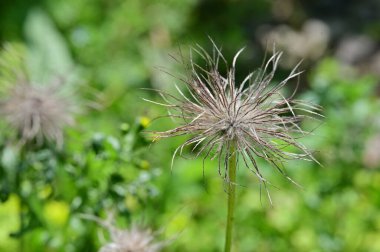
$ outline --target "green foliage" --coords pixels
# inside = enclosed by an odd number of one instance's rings
[[[109,210],[113,210],[130,219],[131,213],[140,209],[159,193],[157,189],[151,182],[159,174],[157,169],[150,167],[149,161],[145,160],[142,154],[146,142],[140,134],[142,127],[137,121],[126,134],[115,136],[94,133],[90,139],[83,138],[73,144],[84,146],[78,149],[75,145],[72,150],[69,145],[63,152],[53,150],[47,146],[31,149],[24,146],[21,150],[11,146],[3,146],[2,171],[3,175],[1,182],[2,202],[7,205],[9,200],[15,197],[22,207],[23,223],[18,231],[11,233],[12,237],[18,238],[22,235],[27,234],[25,240],[33,245],[31,251],[40,251],[44,248],[49,248],[55,251],[71,251],[72,243],[76,244],[74,249],[87,248],[82,251],[92,251],[97,242],[88,236],[94,225],[80,218],[80,214],[84,213],[96,216],[102,214]],[[12,210],[17,212],[17,207]]]
[[[270,12],[268,1],[256,1],[251,5],[247,0],[237,7],[232,1],[114,1],[65,0],[40,0],[39,9],[25,4],[21,17],[7,16],[4,22],[12,31],[1,27],[1,39],[21,39],[0,45],[0,98],[5,98],[10,87],[17,81],[17,72],[24,71],[39,86],[61,76],[69,83],[67,93],[73,93],[81,110],[75,126],[65,130],[65,143],[61,150],[49,143],[20,145],[16,134],[0,118],[0,251],[97,251],[103,241],[98,236],[99,225],[82,217],[83,214],[105,217],[108,210],[116,210],[120,227],[129,227],[132,222],[141,222],[157,230],[163,240],[171,240],[165,251],[221,251],[224,243],[226,196],[223,180],[219,177],[215,161],[205,161],[204,172],[202,159],[192,159],[193,156],[187,152],[189,159],[176,158],[172,172],[170,169],[172,154],[181,139],[171,139],[152,143],[146,134],[147,127],[170,129],[172,121],[149,120],[163,111],[142,101],[140,97],[155,99],[151,94],[138,89],[141,87],[172,89],[174,80],[154,68],[160,67],[180,72],[166,54],[176,52],[176,47],[208,39],[207,34],[222,42],[228,56],[230,51],[235,51],[248,42],[247,30],[268,18]],[[269,187],[274,204],[271,208],[264,193],[261,194],[259,184],[247,169],[238,169],[235,251],[380,251],[380,175],[376,166],[372,169],[365,167],[363,159],[365,142],[379,132],[380,105],[376,88],[377,81],[374,76],[362,76],[333,58],[322,58],[311,70],[304,73],[310,85],[300,96],[322,106],[324,118],[319,122],[304,120],[302,127],[313,129],[313,134],[303,139],[306,145],[316,150],[315,156],[322,165],[307,162],[289,162],[285,166],[290,177],[302,185],[303,190],[296,187],[270,167],[258,160],[264,174],[275,187]],[[243,69],[253,70],[245,61],[252,62],[251,56],[243,56]],[[20,28],[15,29],[10,19],[23,24],[23,34]],[[247,48],[247,55],[259,54],[254,46]],[[256,17],[251,27],[248,21]]]

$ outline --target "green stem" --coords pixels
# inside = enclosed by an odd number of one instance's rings
[[[235,201],[236,179],[236,162],[237,158],[235,150],[235,146],[236,145],[232,144],[230,150],[231,158],[230,156],[228,167],[228,175],[227,188],[228,198],[227,202],[228,206],[227,221],[226,231],[225,244],[225,252],[229,252],[231,251],[232,243],[232,237],[233,225],[234,215]]]
[[[20,237],[18,238],[19,240],[19,251],[22,252],[24,251],[24,239],[23,235],[25,222],[24,213],[24,200],[22,192],[22,175],[24,174],[24,170],[25,154],[25,150],[26,149],[22,148],[20,154],[20,158],[21,162],[19,165],[17,173],[16,188],[19,199],[19,233]]]
[[[19,216],[20,232],[22,232],[20,237],[19,238],[19,251],[22,252],[24,251],[24,239],[23,235],[24,221],[23,206],[23,204],[24,206],[22,197],[20,197],[19,208]]]

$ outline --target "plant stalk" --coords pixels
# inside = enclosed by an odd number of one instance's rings
[[[19,243],[19,252],[23,252],[25,248],[24,239],[24,227],[25,223],[24,210],[24,204],[25,204],[23,195],[22,190],[22,177],[24,173],[24,161],[26,158],[25,150],[26,149],[22,148],[20,154],[20,158],[21,162],[19,163],[16,178],[16,191],[19,198],[19,229],[18,233],[20,236],[18,237]]]
[[[19,209],[19,218],[20,232],[23,232],[24,224],[25,226],[24,222],[23,205],[24,207],[22,196],[20,196]],[[21,233],[21,236],[19,238],[19,251],[22,252],[24,251],[24,240],[23,233]]]
[[[230,149],[231,158],[230,156],[228,167],[227,195],[228,199],[227,200],[228,209],[227,216],[227,221],[225,241],[225,252],[231,252],[232,242],[233,227],[234,217],[235,199],[236,183],[236,174],[237,158],[235,150],[235,146],[233,142]]]

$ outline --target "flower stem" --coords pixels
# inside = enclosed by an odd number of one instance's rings
[[[20,232],[23,232],[24,224],[23,204],[23,200],[22,197],[20,197],[19,202],[19,218]],[[23,233],[21,233],[21,236],[19,238],[19,250],[20,252],[24,251],[24,240]]]
[[[234,143],[232,143],[230,150],[231,155],[229,160],[228,173],[227,190],[228,196],[227,205],[228,203],[227,224],[226,228],[225,247],[225,252],[229,252],[231,251],[232,243],[232,238],[233,224],[234,216],[235,200],[236,178],[236,160],[237,160]]]
[[[24,239],[23,235],[25,222],[24,213],[24,200],[22,190],[22,176],[24,173],[23,169],[25,157],[25,151],[22,147],[20,154],[20,160],[22,160],[20,164],[19,165],[16,177],[16,191],[19,198],[19,229],[18,234],[20,235],[18,239],[19,239],[19,251],[22,252],[24,251]]]

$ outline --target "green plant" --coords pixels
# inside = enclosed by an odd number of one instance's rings
[[[297,65],[286,78],[279,83],[272,86],[273,78],[282,53],[274,52],[273,56],[264,64],[264,68],[250,74],[241,82],[237,82],[235,73],[238,56],[242,53],[243,48],[235,55],[230,66],[218,47],[213,42],[213,56],[209,55],[202,47],[192,48],[192,52],[196,52],[206,63],[204,67],[194,62],[191,57],[187,77],[178,77],[185,85],[189,92],[188,97],[177,87],[181,99],[162,91],[156,90],[164,100],[164,103],[157,103],[169,109],[169,117],[181,120],[181,125],[173,129],[154,133],[158,139],[186,135],[193,136],[175,149],[171,165],[178,151],[181,155],[185,146],[191,146],[196,158],[203,154],[204,158],[217,159],[219,164],[218,169],[219,174],[227,184],[228,206],[225,251],[231,251],[232,243],[232,224],[234,217],[237,160],[241,157],[243,165],[255,175],[266,190],[269,200],[271,201],[267,186],[269,182],[264,178],[258,166],[257,159],[262,159],[273,166],[291,182],[297,184],[285,174],[282,163],[287,160],[300,159],[316,161],[309,150],[296,139],[308,134],[297,125],[303,119],[312,115],[320,115],[314,111],[319,108],[305,102],[293,99],[294,94],[287,99],[279,92],[290,80],[298,76]],[[219,64],[224,65],[226,74],[221,73]],[[305,114],[295,114],[301,111]]]

